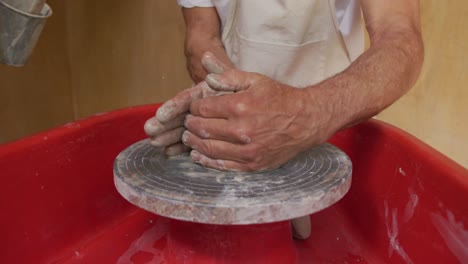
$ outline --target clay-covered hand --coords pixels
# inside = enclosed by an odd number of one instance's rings
[[[147,120],[144,126],[145,133],[151,138],[151,145],[158,147],[165,147],[165,151],[166,155],[171,156],[177,155],[189,150],[189,147],[181,143],[181,136],[185,130],[184,125],[184,121],[190,107],[191,103],[195,100],[207,97],[227,93],[218,91],[211,89],[204,81],[191,88],[185,90],[179,93],[174,97],[163,104],[157,111],[154,117]],[[203,57],[202,62],[203,66],[207,72],[220,74],[228,67],[220,61],[215,58],[211,53],[206,53]]]
[[[236,93],[220,96],[204,98],[193,102],[190,108],[191,114],[186,117],[185,125],[188,130],[184,132],[182,137],[184,144],[192,148],[191,157],[194,161],[204,166],[222,170],[245,171],[253,171],[273,169],[282,165],[304,150],[327,140],[333,132],[328,127],[330,120],[329,107],[326,103],[322,102],[308,89],[298,89],[275,81],[263,75],[230,69],[221,74],[209,74],[206,78],[206,83],[216,91],[230,91]]]

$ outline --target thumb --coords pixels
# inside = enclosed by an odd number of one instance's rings
[[[168,122],[180,115],[188,111],[190,107],[191,102],[197,99],[201,99],[208,90],[211,90],[205,82],[201,82],[193,87],[182,91],[177,94],[171,99],[167,101],[157,110],[156,114],[156,118],[158,122],[164,123]]]
[[[228,65],[220,60],[213,54],[210,52],[205,52],[202,57],[202,58],[201,62],[204,68],[207,72],[207,73],[211,73],[220,74],[227,70],[231,69],[234,67],[232,65]]]
[[[235,92],[239,91],[246,90],[251,86],[264,77],[263,75],[256,73],[247,72],[231,69],[221,74],[217,74],[211,73],[206,76],[205,81],[213,90],[231,92]]]

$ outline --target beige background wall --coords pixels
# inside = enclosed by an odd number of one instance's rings
[[[425,61],[421,75],[417,84],[409,93],[381,114],[379,118],[395,125],[409,132],[468,168],[468,37],[466,25],[468,24],[468,1],[448,1],[422,0],[421,4],[422,26],[425,45]]]
[[[0,65],[0,143],[15,139],[92,114],[132,105],[164,101],[180,90],[189,87],[190,81],[186,73],[183,52],[183,21],[175,0],[165,1],[143,0],[135,1],[95,0],[48,0],[55,13],[47,24],[36,49],[28,65],[22,68],[14,68]],[[468,82],[468,37],[465,26],[468,22],[468,1],[448,1],[422,0],[422,21],[426,51],[425,65],[420,79],[415,87],[405,97],[381,114],[379,118],[401,127],[462,164],[468,167],[468,89],[464,87]]]

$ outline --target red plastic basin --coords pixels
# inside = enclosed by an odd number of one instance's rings
[[[113,182],[113,162],[118,153],[131,144],[145,137],[142,124],[156,111],[157,104],[124,109],[94,116],[33,136],[0,146],[0,173],[2,181],[0,196],[0,263],[164,263],[164,250],[167,245],[168,220],[136,208],[125,201],[116,191]],[[410,135],[390,125],[373,120],[338,133],[330,141],[345,151],[353,161],[353,182],[350,192],[337,204],[311,216],[312,236],[308,241],[294,241],[298,263],[468,263],[468,174],[467,170]]]

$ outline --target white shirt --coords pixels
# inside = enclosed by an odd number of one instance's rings
[[[361,14],[357,11],[360,9],[355,6],[360,4],[358,0],[335,0],[336,17],[338,22],[340,31],[345,41],[351,33],[353,23],[357,20],[361,19]],[[224,28],[225,22],[228,15],[230,6],[229,4],[229,0],[177,0],[178,4],[183,7],[187,8],[198,7],[216,7],[218,13],[222,24],[222,28]]]

